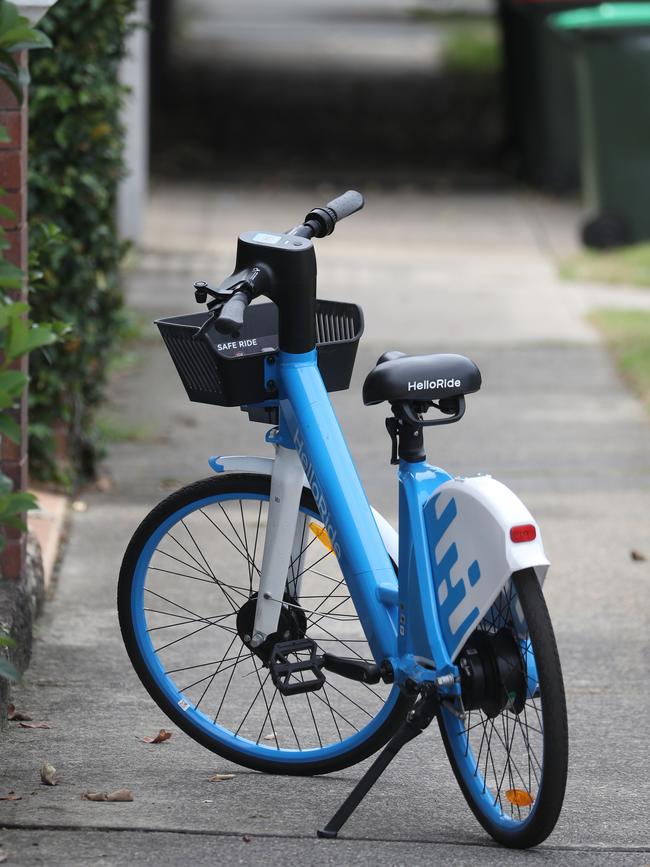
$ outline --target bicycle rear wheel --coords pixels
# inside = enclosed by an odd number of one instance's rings
[[[479,822],[496,841],[513,848],[527,848],[542,842],[552,831],[560,813],[565,791],[568,760],[568,736],[566,707],[560,662],[549,615],[537,577],[531,569],[515,574],[459,655],[464,704],[470,709],[463,720],[443,706],[438,721],[448,757],[463,794]]]
[[[316,692],[285,696],[275,689],[263,655],[257,656],[242,640],[252,629],[268,510],[270,477],[239,473],[205,479],[171,494],[145,518],[129,544],[121,569],[118,593],[119,618],[126,648],[142,683],[160,707],[181,729],[208,748],[233,761],[258,770],[294,774],[309,774],[333,771],[361,761],[383,745],[404,716],[406,704],[397,687],[381,683],[370,686],[327,672],[327,683]],[[290,567],[280,622],[282,631],[293,639],[312,638],[324,653],[373,660],[336,557],[331,549],[310,490],[304,488],[300,504],[301,550]]]

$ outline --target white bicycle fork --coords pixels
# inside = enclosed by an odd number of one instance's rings
[[[237,455],[229,456],[216,456],[210,459],[210,464],[217,473],[250,473],[272,476],[267,533],[265,542],[252,645],[259,646],[268,636],[277,630],[278,620],[286,586],[294,599],[299,599],[301,591],[304,555],[309,525],[300,520],[299,508],[302,488],[310,488],[295,450],[276,446],[276,458]],[[373,514],[387,551],[393,562],[398,563],[398,534],[383,516],[373,508]]]
[[[301,494],[306,481],[297,450],[288,449],[278,445],[272,473],[267,528],[264,546],[258,597],[251,646],[256,647],[263,643],[269,635],[277,631],[286,585],[295,599],[300,590],[304,528],[302,522],[298,520]]]

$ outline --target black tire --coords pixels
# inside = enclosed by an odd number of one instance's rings
[[[532,569],[513,574],[512,584],[521,605],[528,631],[527,639],[532,647],[536,663],[539,695],[532,700],[540,702],[530,727],[526,716],[523,726],[519,721],[521,739],[526,747],[539,760],[532,746],[533,737],[542,745],[542,757],[539,769],[539,780],[531,780],[531,759],[528,755],[528,776],[530,788],[536,788],[534,800],[529,812],[524,815],[510,804],[511,829],[494,820],[494,813],[486,808],[486,801],[478,797],[476,788],[472,789],[463,774],[469,774],[470,759],[459,759],[462,749],[453,751],[451,737],[461,736],[457,727],[467,725],[466,738],[470,740],[469,729],[473,726],[470,757],[474,755],[475,743],[480,737],[483,750],[486,726],[481,739],[481,717],[461,724],[447,711],[442,711],[437,719],[450,763],[463,794],[478,821],[496,841],[507,847],[521,849],[538,845],[552,832],[560,813],[564,798],[568,765],[568,726],[563,681],[558,652],[549,615],[540,585]],[[483,776],[479,749],[479,758],[474,765],[485,785],[493,770],[495,781],[501,772],[500,765],[490,767],[485,757],[487,773]],[[507,709],[501,713],[511,713],[508,725],[512,725],[512,738],[506,755],[510,756],[517,729],[514,711]],[[521,778],[522,772],[513,761],[514,771],[508,759],[508,772],[511,780]],[[492,731],[498,731],[499,714],[496,725],[492,722]],[[539,735],[535,734],[538,724],[541,730]],[[493,794],[493,787],[488,786],[488,793]],[[521,720],[524,711],[516,714]],[[459,761],[465,761],[462,769]],[[491,749],[488,741],[487,752]],[[493,629],[494,619],[489,631]]]
[[[152,673],[138,641],[132,613],[132,595],[136,569],[146,545],[163,523],[180,510],[207,498],[230,494],[247,493],[268,499],[270,488],[270,477],[251,474],[229,474],[200,480],[173,493],[153,509],[141,523],[130,542],[125,554],[120,573],[118,589],[118,608],[120,625],[124,642],[133,666],[144,686],[163,712],[184,732],[207,748],[227,759],[258,771],[297,775],[310,775],[332,772],[356,764],[373,754],[384,745],[403,719],[410,703],[401,696],[392,693],[392,708],[384,720],[366,739],[335,757],[317,760],[296,761],[289,763],[246,755],[217,741],[197,725],[169,698]],[[318,515],[318,510],[310,490],[304,488],[301,499],[301,508]]]

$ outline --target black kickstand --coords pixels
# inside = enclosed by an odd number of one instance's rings
[[[383,750],[364,775],[326,826],[317,832],[318,838],[336,838],[339,831],[401,749],[424,730],[436,716],[439,708],[439,701],[434,685],[428,683],[423,686],[417,701],[408,713],[404,722],[396,732]]]

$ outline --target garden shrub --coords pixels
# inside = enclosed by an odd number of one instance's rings
[[[121,332],[123,303],[118,269],[125,250],[116,228],[116,199],[118,183],[124,174],[123,152],[124,131],[120,123],[120,111],[126,93],[117,76],[132,26],[135,0],[58,0],[41,23],[55,49],[35,57],[31,63],[29,204],[30,222],[30,303],[36,319],[63,321],[70,326],[70,334],[33,363],[30,393],[30,467],[38,477],[69,483],[93,476],[99,451],[92,417],[103,396],[107,364]]]
[[[28,376],[16,366],[21,357],[56,340],[55,330],[51,327],[34,325],[27,317],[28,305],[12,296],[20,293],[25,277],[21,270],[5,260],[3,253],[8,246],[5,229],[0,225],[0,437],[16,442],[21,441],[21,429],[12,412],[18,407],[28,381]],[[0,78],[13,92],[18,102],[22,101],[24,84],[28,81],[27,71],[19,67],[13,55],[20,50],[49,46],[49,39],[30,26],[28,19],[20,15],[13,4],[0,0]],[[5,545],[4,527],[24,530],[24,511],[37,506],[33,494],[22,491],[14,491],[11,479],[0,473],[0,551]],[[10,223],[16,220],[16,215],[4,205],[0,204],[0,218]],[[11,669],[6,661],[0,656],[0,676],[6,676]],[[0,125],[0,141],[6,142],[10,140],[6,129]],[[0,636],[0,646],[6,646],[6,637]],[[0,189],[0,200],[5,192]]]

